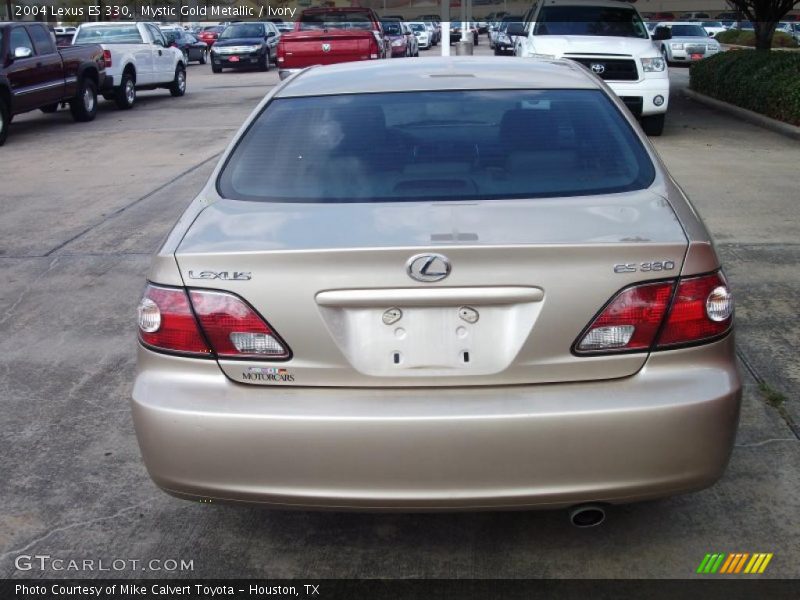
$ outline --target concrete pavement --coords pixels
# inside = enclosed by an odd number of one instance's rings
[[[193,560],[194,570],[181,574],[202,577],[691,577],[706,552],[773,552],[775,556],[764,577],[800,577],[797,517],[800,501],[800,445],[788,422],[797,412],[800,379],[795,350],[800,339],[795,300],[800,290],[798,263],[797,175],[800,147],[796,142],[732,119],[677,96],[673,98],[665,134],[654,142],[665,161],[694,201],[717,239],[738,301],[737,340],[747,383],[740,431],[729,469],[717,486],[694,494],[613,509],[605,526],[587,531],[570,528],[563,511],[421,515],[278,512],[249,507],[195,504],[167,497],[150,482],[140,459],[128,407],[134,364],[134,315],[151,253],[212,170],[215,157],[269,86],[277,83],[277,73],[211,73],[209,67],[191,66],[187,97],[173,100],[166,91],[142,93],[139,106],[123,113],[104,103],[95,123],[73,124],[67,112],[25,115],[15,120],[3,156],[0,237],[0,401],[4,425],[0,439],[0,470],[5,478],[0,516],[0,577],[59,577],[65,573],[16,570],[15,557],[32,553],[79,559]],[[786,399],[768,404],[759,381]],[[113,572],[117,576],[160,576],[162,572]],[[104,577],[110,574],[91,571],[70,576]]]

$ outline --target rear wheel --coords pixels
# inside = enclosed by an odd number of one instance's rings
[[[649,136],[660,136],[663,132],[665,121],[665,114],[661,114],[645,116],[641,117],[641,125],[645,133]]]
[[[207,60],[207,50],[203,50],[201,53],[199,60],[199,64],[203,65],[206,64]]]
[[[40,107],[41,112],[45,113],[46,114],[50,114],[54,113],[58,110],[59,104],[55,103],[56,104],[52,104]]]
[[[78,91],[76,95],[70,102],[70,110],[74,120],[80,122],[86,122],[91,121],[95,118],[97,111],[97,90],[95,82],[91,79],[85,78],[78,84]]]
[[[130,109],[134,106],[136,99],[136,94],[135,83],[130,72],[125,72],[122,76],[120,84],[116,91],[114,99],[117,107],[124,110]]]
[[[185,69],[182,65],[178,65],[176,68],[174,79],[169,89],[172,96],[175,97],[180,97],[185,94],[186,86],[186,74]]]
[[[0,147],[4,144],[8,135],[8,129],[10,122],[10,113],[9,108],[6,102],[3,98],[0,98]]]
[[[215,73],[221,73],[222,71],[222,67],[217,65],[212,64],[212,72]]]

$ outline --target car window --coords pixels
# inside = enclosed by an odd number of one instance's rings
[[[50,32],[44,27],[40,25],[29,25],[28,30],[33,41],[38,55],[43,55],[55,53],[55,47]]]
[[[635,10],[625,7],[615,7],[581,6],[544,6],[540,12],[535,25],[535,35],[562,35],[630,37],[648,39],[648,33],[639,15]]]
[[[274,99],[259,115],[233,151],[218,180],[218,191],[228,199],[277,202],[385,202],[433,200],[479,200],[569,196],[628,191],[646,188],[654,179],[654,167],[638,137],[612,101],[601,90],[495,90],[385,93]]]
[[[262,25],[258,24],[238,24],[228,26],[219,37],[220,40],[239,38],[261,38],[265,37],[264,29]]]
[[[34,47],[30,37],[24,27],[17,27],[11,30],[10,39],[10,52],[13,54],[16,49],[21,47],[30,49],[34,53]]]
[[[120,25],[118,26],[81,27],[78,32],[75,38],[75,44],[84,43],[123,44],[132,44],[143,43],[143,39],[136,25]]]

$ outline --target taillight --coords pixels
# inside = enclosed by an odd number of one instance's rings
[[[190,305],[189,299],[185,290],[177,288],[166,288],[148,284],[138,308],[139,337],[143,344],[157,350],[197,356],[211,356],[211,350],[202,335]]]
[[[112,55],[110,50],[104,48],[103,53],[103,58],[105,65],[106,69],[112,67]]]
[[[197,290],[189,290],[191,301],[201,326],[217,356],[228,358],[254,358],[285,359],[290,356],[289,350],[274,330],[247,304],[235,295],[224,292]]]
[[[627,288],[618,293],[592,322],[574,346],[577,354],[617,351],[627,351],[646,350],[650,348],[661,325],[674,289],[674,282],[647,283]]]
[[[727,332],[731,328],[733,317],[733,297],[723,276],[719,272],[710,275],[681,279],[664,328],[659,338],[658,347],[661,348],[714,338]]]
[[[717,338],[730,330],[733,318],[733,297],[722,274],[718,272],[709,275],[652,283],[645,283],[626,288],[618,293],[584,331],[575,343],[573,349],[576,354],[587,355],[667,349],[686,344],[699,343]]]
[[[291,354],[287,346],[273,329],[243,300],[231,293],[207,290],[188,290],[151,285],[147,288],[138,308],[139,337],[143,344],[156,350],[185,355],[227,358],[259,358],[273,360],[283,360],[289,358]]]

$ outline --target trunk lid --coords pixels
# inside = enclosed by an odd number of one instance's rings
[[[186,286],[232,291],[252,304],[289,345],[294,356],[287,362],[220,361],[221,368],[235,381],[258,384],[316,386],[451,386],[542,383],[625,377],[641,369],[647,353],[576,358],[570,348],[581,331],[619,289],[635,282],[678,276],[688,244],[683,229],[667,201],[647,190],[613,195],[512,201],[319,204],[252,202],[221,200],[202,211],[178,247],[176,258]],[[453,269],[444,280],[419,282],[409,275],[407,262],[418,254],[444,255]],[[643,271],[639,265],[656,261],[675,264],[669,271]],[[636,264],[636,272],[615,273],[615,264]],[[425,272],[434,275],[443,269],[435,260]]]

